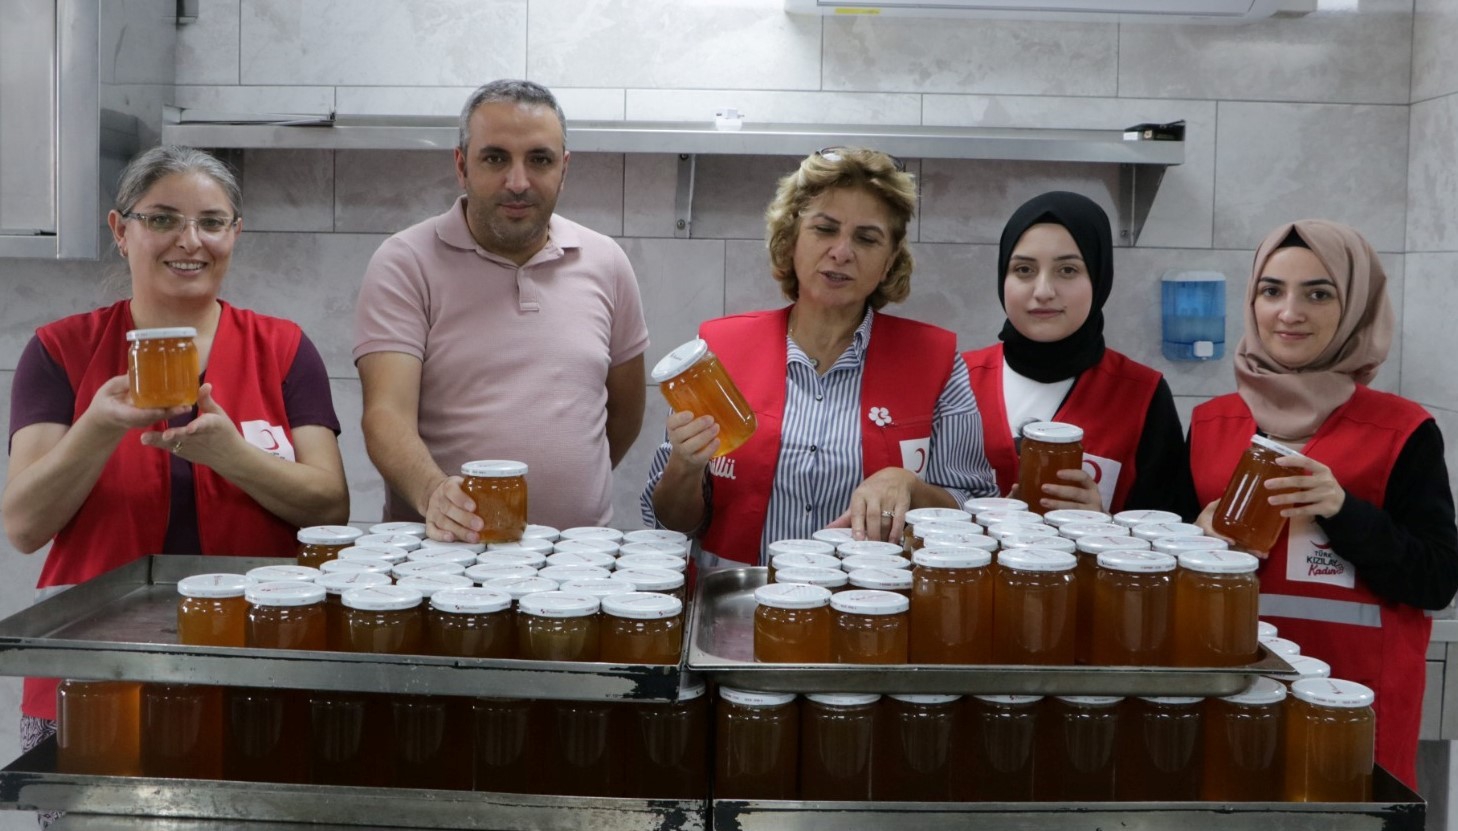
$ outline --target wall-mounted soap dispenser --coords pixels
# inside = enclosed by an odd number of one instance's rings
[[[1225,277],[1221,272],[1169,270],[1162,277],[1162,302],[1163,354],[1168,360],[1183,361],[1217,360],[1223,357],[1225,341]]]

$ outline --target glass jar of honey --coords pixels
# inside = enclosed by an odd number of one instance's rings
[[[423,548],[407,553],[406,562],[441,562],[457,564],[465,568],[476,564],[480,555],[467,550],[446,548]]]
[[[550,526],[529,523],[523,533],[523,539],[529,539],[552,543],[561,538],[561,533],[559,529]]]
[[[831,659],[831,629],[830,590],[821,587],[792,583],[774,583],[755,589],[754,596],[757,605],[754,615],[753,656],[756,662],[779,663],[829,663]]]
[[[850,557],[865,554],[890,555],[904,558],[906,556],[902,545],[883,541],[871,540],[849,540],[836,544],[835,553],[842,561]]]
[[[449,575],[464,576],[465,567],[458,563],[437,561],[407,561],[392,566],[391,574],[396,580],[423,575]]]
[[[980,549],[931,546],[921,549],[914,556],[913,588],[910,605],[911,640],[909,658],[912,663],[987,664],[992,659],[993,583],[990,552]]]
[[[972,514],[964,510],[948,508],[918,508],[908,510],[903,519],[905,527],[903,531],[904,549],[907,554],[923,546],[923,532],[917,528],[924,524],[934,522],[971,522]]]
[[[140,685],[133,682],[105,681],[87,681],[67,679],[60,682],[57,689],[57,751],[56,764],[58,772],[72,774],[116,776],[135,776],[140,774]]]
[[[464,576],[476,584],[483,585],[491,580],[509,577],[533,577],[537,575],[539,569],[526,565],[512,565],[479,564],[468,567],[465,571]]]
[[[928,531],[922,542],[922,547],[950,546],[968,548],[977,548],[991,552],[996,551],[999,546],[996,538],[983,533],[981,527],[973,524],[975,531],[954,531],[934,530]]]
[[[674,412],[691,412],[695,417],[712,416],[719,429],[719,447],[714,456],[718,457],[731,453],[749,439],[756,429],[755,415],[749,404],[705,341],[701,339],[694,339],[669,352],[652,368],[651,377]]]
[[[1095,583],[1098,556],[1107,552],[1132,551],[1148,551],[1150,542],[1127,536],[1103,536],[1087,535],[1073,542],[1077,555],[1076,581],[1078,589],[1077,620],[1075,659],[1078,664],[1089,664],[1092,660],[1093,622],[1095,603]]]
[[[222,777],[223,753],[223,690],[218,686],[148,683],[141,685],[140,704],[140,742],[141,775],[150,777],[204,779],[218,779]]]
[[[125,336],[130,345],[128,355],[128,373],[131,403],[135,407],[143,409],[163,409],[181,406],[194,406],[197,402],[200,372],[200,361],[195,342],[197,333],[194,327],[173,327],[129,330]]]
[[[909,570],[912,566],[912,561],[904,556],[880,554],[855,554],[840,560],[840,568],[848,573],[860,569],[879,569],[896,570],[900,569]]]
[[[449,545],[441,541],[428,540],[422,536],[405,533],[370,533],[362,536],[354,541],[353,545],[370,547],[379,546],[388,546],[402,550],[408,554],[426,546],[427,542],[433,545]]]
[[[993,663],[1051,665],[1070,665],[1074,663],[1077,592],[1074,572],[1076,561],[1074,555],[1043,549],[1007,549],[998,554],[994,593],[994,624]]]
[[[960,777],[953,795],[960,801],[1003,802],[1024,802],[1033,800],[1034,751],[1043,697],[1032,695],[980,695],[967,698],[968,770],[977,771],[977,775]]]
[[[1230,547],[1226,541],[1207,536],[1196,536],[1192,537],[1165,537],[1149,540],[1152,550],[1178,557],[1188,552],[1226,550]]]
[[[177,586],[180,597],[178,604],[178,639],[180,644],[194,646],[222,646],[241,647],[245,645],[244,634],[247,606],[244,594],[250,581],[241,574],[214,573],[188,576],[179,580]]]
[[[368,558],[355,558],[349,560],[333,559],[320,564],[319,569],[322,577],[330,574],[370,572],[386,575],[387,579],[392,570],[392,565],[385,560]]]
[[[976,524],[990,532],[993,526],[1000,524],[1035,525],[1043,524],[1043,515],[1029,510],[997,508],[981,510],[974,517]]]
[[[345,651],[345,636],[344,609],[341,598],[343,593],[351,589],[378,586],[387,586],[393,584],[387,573],[368,571],[348,573],[329,573],[321,575],[315,584],[324,588],[326,593],[325,606],[327,649],[335,651]],[[338,563],[347,561],[332,561]]]
[[[461,468],[462,489],[475,505],[474,513],[483,521],[483,527],[477,534],[480,543],[490,543],[520,540],[525,529],[528,509],[527,465],[523,462],[504,460],[477,460],[464,463]]]
[[[1058,696],[1046,699],[1038,731],[1034,765],[1037,772],[1033,790],[1034,800],[1042,802],[1076,802],[1109,801],[1114,799],[1116,746],[1119,734],[1119,708],[1122,698],[1111,696]]]
[[[1126,698],[1119,733],[1116,766],[1115,798],[1121,801],[1159,802],[1181,802],[1194,801],[1200,798],[1204,756],[1203,743],[1203,698],[1162,696]]]
[[[545,734],[537,734],[545,749],[545,764],[538,771],[545,792],[554,795],[581,796],[612,796],[617,786],[616,782],[621,772],[617,750],[612,744],[612,723],[616,705],[605,701],[553,700],[540,702],[544,718]]]
[[[537,576],[532,577],[517,577],[495,578],[481,585],[485,588],[489,588],[505,592],[512,598],[514,612],[519,611],[519,601],[527,595],[559,590],[559,582]]]
[[[542,764],[538,757],[543,751],[539,741],[533,741],[533,714],[539,704],[530,700],[480,697],[472,701],[472,743],[474,754],[473,790],[503,793],[542,793],[541,783],[534,779],[535,772]]]
[[[626,705],[619,747],[625,752],[621,797],[641,799],[704,799],[708,793],[709,757],[709,710],[705,684],[701,681],[690,681],[680,688],[676,702],[643,701]]]
[[[771,572],[768,582],[774,582],[773,575],[775,558],[782,555],[795,554],[825,556],[834,556],[836,552],[835,545],[818,540],[792,539],[773,541],[767,545],[764,554],[764,562],[770,566]]]
[[[293,565],[278,565],[276,566],[263,566],[251,569],[245,573],[245,577],[253,584],[276,582],[296,582],[309,583],[314,581],[322,574],[317,568]]]
[[[1075,541],[1055,534],[1048,536],[1040,530],[1029,533],[1029,528],[1025,526],[1019,526],[1011,533],[1001,537],[998,541],[999,547],[1003,549],[1034,548],[1064,552],[1070,554],[1076,554],[1078,550]]]
[[[517,657],[528,660],[569,661],[598,661],[600,653],[599,601],[594,597],[557,591],[549,591],[522,597],[518,603],[517,626]]]
[[[1178,556],[1179,569],[1175,579],[1172,656],[1175,666],[1208,667],[1237,666],[1254,662],[1258,657],[1259,580],[1256,574],[1258,559],[1246,553],[1226,550],[1184,552]]]
[[[716,798],[740,800],[794,799],[798,796],[799,716],[795,693],[756,692],[727,687],[719,687],[720,702],[715,715],[715,744],[714,794]]]
[[[477,658],[514,658],[516,650],[515,618],[512,608],[512,598],[504,592],[492,588],[442,588],[430,597],[425,629],[425,652],[434,655]]]
[[[838,548],[841,544],[855,541],[854,532],[849,528],[841,528],[825,528],[814,531],[810,537],[815,541],[824,542]]]
[[[800,799],[808,801],[862,801],[871,799],[872,755],[880,694],[807,694],[801,708],[800,763]]]
[[[1150,541],[1151,545],[1156,541],[1164,539],[1185,539],[1203,537],[1203,530],[1199,526],[1191,523],[1177,522],[1168,523],[1147,523],[1134,526],[1128,530],[1131,536]]]
[[[554,544],[553,554],[573,554],[606,555],[615,559],[621,552],[621,542],[602,536],[587,536],[583,537],[563,539]],[[600,556],[593,558],[601,563]]]
[[[1287,523],[1281,507],[1271,505],[1268,499],[1279,492],[1265,488],[1265,482],[1271,479],[1302,475],[1300,468],[1286,468],[1275,463],[1282,457],[1299,455],[1295,450],[1258,434],[1252,436],[1250,447],[1245,451],[1211,517],[1211,527],[1215,532],[1232,541],[1235,547],[1254,552],[1269,552]]]
[[[473,750],[470,739],[471,716],[471,700],[453,696],[431,695],[393,695],[386,699],[390,716],[386,754],[390,787],[469,790],[472,783]]]
[[[912,572],[908,569],[858,568],[847,572],[848,589],[861,589],[893,592],[905,596],[910,600],[914,580]]]
[[[1028,510],[1044,515],[1048,509],[1042,507],[1042,500],[1049,497],[1043,490],[1044,485],[1068,485],[1056,474],[1063,470],[1081,470],[1083,464],[1082,429],[1074,425],[1056,422],[1034,422],[1023,426],[1019,453],[1019,491],[1022,498],[1028,502]]]
[[[1298,655],[1283,657],[1299,677],[1291,681],[1307,678],[1327,678],[1331,677],[1330,665],[1323,661],[1309,656]]]
[[[601,661],[623,665],[679,664],[683,642],[682,603],[676,599],[663,594],[635,591],[610,595],[602,599]]]
[[[945,802],[951,800],[956,779],[969,773],[962,755],[966,747],[960,695],[913,694],[893,694],[883,700],[879,717],[879,734],[873,750],[872,798],[878,801],[911,802]]]
[[[1111,518],[1114,523],[1131,529],[1137,525],[1150,523],[1182,522],[1180,515],[1169,511],[1157,510],[1126,510],[1116,514]]]
[[[1058,529],[1060,535],[1076,541],[1086,536],[1109,537],[1125,537],[1132,536],[1131,529],[1109,522],[1074,522],[1066,523]]]
[[[251,585],[245,591],[245,598],[249,604],[245,624],[245,646],[252,648],[319,650],[328,649],[324,587],[312,583],[292,582],[270,582]]]
[[[1075,523],[1108,523],[1112,521],[1111,515],[1100,511],[1070,509],[1060,509],[1047,512],[1044,516],[1044,521],[1055,528],[1059,528],[1064,525]]]
[[[344,610],[344,634],[343,651],[362,653],[400,654],[421,654],[423,650],[422,621],[420,611],[423,596],[420,591],[396,585],[349,589],[342,594],[341,599]]]
[[[1274,802],[1281,800],[1284,759],[1283,703],[1287,696],[1286,686],[1270,678],[1258,676],[1245,690],[1238,694],[1207,700],[1204,727],[1204,773],[1201,796],[1205,801]]]
[[[424,548],[448,548],[468,551],[478,555],[485,552],[488,544],[484,542],[443,541],[426,538],[419,541],[419,545],[414,549],[406,549],[409,551]],[[520,546],[524,544],[521,540],[515,540],[497,544],[509,544],[513,546]]]
[[[1006,521],[992,524],[985,529],[985,535],[1000,544],[1002,540],[1012,537],[1020,537],[1061,538],[1057,529],[1050,525],[1039,523]]]
[[[367,529],[369,534],[406,535],[414,536],[420,539],[426,538],[427,530],[425,523],[406,521],[391,521],[373,524]]]
[[[620,568],[613,572],[610,579],[627,583],[633,586],[635,591],[654,592],[676,598],[682,604],[686,604],[685,575],[680,572],[656,569]]]
[[[599,551],[559,551],[547,556],[545,567],[560,566],[588,566],[601,568],[611,571],[614,567],[616,560],[614,555]]]
[[[1326,678],[1298,680],[1291,685],[1291,695],[1286,712],[1286,752],[1284,797],[1287,801],[1334,803],[1371,801],[1375,734],[1374,695],[1371,689],[1355,682]]]
[[[393,566],[406,561],[409,554],[405,550],[394,546],[384,545],[353,545],[340,550],[335,559],[339,561],[347,561],[361,559],[373,561],[382,560]]]
[[[688,536],[682,532],[669,529],[640,529],[626,532],[621,541],[625,544],[640,543],[670,543],[680,545],[687,551],[690,543]]]
[[[907,662],[909,650],[909,599],[900,594],[870,590],[849,590],[832,595],[831,650],[831,660],[836,663],[903,664]]]
[[[620,545],[624,538],[624,532],[615,528],[604,526],[576,526],[563,529],[559,533],[559,543],[571,540],[584,540],[588,539],[609,541]]]
[[[655,553],[635,553],[621,555],[614,564],[614,570],[630,569],[634,570],[645,569],[686,572],[688,564],[687,559],[669,554]]]
[[[801,583],[825,588],[833,592],[838,592],[848,587],[848,575],[838,567],[838,560],[836,568],[807,567],[783,568],[775,572],[775,583]]]
[[[1022,499],[1003,497],[975,497],[965,501],[962,505],[963,509],[974,516],[985,510],[1007,510],[1026,511],[1028,507],[1027,503]]]
[[[777,582],[778,571],[786,569],[800,569],[807,568],[837,570],[841,570],[841,560],[833,554],[807,553],[802,552],[772,554],[769,558],[769,566],[766,580],[771,583]]]
[[[579,565],[564,565],[556,566],[548,565],[537,571],[537,576],[555,581],[559,584],[576,580],[606,578],[610,577],[612,572],[606,568],[597,566]]]
[[[1093,627],[1090,663],[1099,666],[1170,666],[1175,558],[1150,551],[1109,551],[1098,555],[1095,577]]]
[[[503,548],[490,550],[477,556],[475,565],[486,566],[528,566],[535,571],[546,565],[546,554],[524,548],[516,549]]]
[[[324,562],[335,559],[343,549],[352,545],[364,535],[362,529],[341,525],[302,527],[296,534],[298,545],[296,551],[297,565],[317,568]]]

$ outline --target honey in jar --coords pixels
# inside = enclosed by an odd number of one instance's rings
[[[1119,730],[1115,798],[1121,801],[1164,802],[1194,801],[1200,799],[1203,763],[1203,698],[1163,696],[1130,698],[1125,701]]]
[[[808,801],[862,801],[871,799],[872,752],[876,729],[879,694],[844,693],[840,694],[808,694],[802,703],[800,729],[800,799]]]
[[[691,412],[696,418],[709,415],[719,427],[719,447],[713,456],[718,457],[731,453],[749,439],[757,427],[754,412],[707,343],[701,339],[695,339],[678,347],[663,357],[653,368],[651,375],[673,412]]]
[[[872,798],[878,801],[946,802],[952,799],[954,780],[969,773],[958,751],[966,749],[960,696],[923,694],[913,695],[894,694],[884,698],[879,716],[879,736],[875,745],[872,780]]]
[[[471,699],[436,695],[395,695],[387,699],[391,715],[387,755],[390,761],[389,785],[399,788],[431,788],[466,790],[471,789],[473,751],[470,740]]]
[[[1047,699],[1039,728],[1034,763],[1037,773],[1033,790],[1034,800],[1044,802],[1077,802],[1108,801],[1114,799],[1116,744],[1120,732],[1119,713],[1120,696],[1059,696]]]
[[[540,793],[544,791],[533,777],[534,772],[539,766],[536,756],[542,749],[539,742],[533,742],[532,722],[533,702],[524,699],[491,698],[481,697],[472,701],[472,743],[474,754],[473,790],[503,793]]]
[[[140,742],[140,685],[133,682],[107,681],[87,681],[67,679],[59,682],[57,696],[57,770],[62,773],[91,775],[138,776],[141,769]]]
[[[620,568],[613,571],[610,579],[627,583],[633,586],[635,590],[660,593],[673,597],[682,604],[686,602],[685,575],[680,572],[655,569],[644,569],[636,568],[626,569]]]
[[[704,799],[708,793],[709,755],[708,747],[709,725],[708,701],[704,682],[689,682],[680,689],[676,701],[644,701],[624,705],[621,736],[616,745],[627,755],[622,765],[619,796],[641,799]]]
[[[1074,425],[1056,422],[1033,422],[1023,427],[1019,451],[1019,492],[1028,503],[1028,510],[1043,515],[1048,509],[1042,507],[1042,500],[1049,497],[1043,490],[1044,485],[1067,485],[1057,474],[1063,470],[1081,470],[1083,464],[1082,429]]]
[[[741,800],[796,799],[798,794],[799,714],[795,693],[758,692],[726,687],[719,687],[720,702],[715,715],[715,745],[714,794],[716,798]]]
[[[307,691],[309,754],[309,782],[316,784],[383,787],[390,783],[390,716],[387,697],[362,693],[330,690]]]
[[[361,653],[396,654],[421,654],[423,650],[422,618],[420,612],[423,596],[419,591],[398,585],[356,588],[345,591],[341,596],[344,613],[344,634],[343,651]]]
[[[141,770],[142,776],[172,778],[220,779],[222,775],[223,689],[216,686],[148,683],[141,685],[140,702]]]
[[[991,554],[984,550],[973,548],[930,546],[916,552],[910,611],[911,636],[909,662],[921,664],[987,664],[992,660],[993,596],[993,576],[990,568]]]
[[[519,602],[517,617],[517,658],[529,660],[582,661],[599,661],[600,649],[599,601],[595,597],[558,591],[549,591],[523,596]]]
[[[1271,479],[1302,475],[1300,468],[1285,468],[1275,463],[1281,457],[1299,455],[1295,450],[1258,434],[1252,436],[1250,447],[1245,451],[1211,517],[1211,526],[1214,531],[1231,541],[1235,547],[1254,552],[1268,552],[1274,545],[1285,525],[1287,519],[1281,515],[1282,507],[1270,505],[1268,499],[1279,492],[1265,488],[1265,482]]]
[[[1222,667],[1249,664],[1258,659],[1259,580],[1256,574],[1258,559],[1246,553],[1226,550],[1184,552],[1178,556],[1179,568],[1175,580],[1172,656],[1175,666]]]
[[[307,782],[309,754],[305,743],[310,734],[311,721],[307,696],[299,690],[270,688],[229,687],[224,690],[225,725],[224,734],[224,778],[241,781],[299,783]]]
[[[135,407],[143,409],[163,409],[181,406],[194,406],[197,402],[200,372],[200,361],[195,342],[197,333],[194,327],[173,327],[129,330],[125,337],[130,344],[128,356],[128,373],[131,403]]]
[[[326,593],[325,605],[326,637],[327,650],[344,651],[345,637],[344,609],[341,598],[342,594],[350,589],[374,586],[391,585],[392,582],[388,574],[374,571],[337,572],[322,574],[315,584],[324,588]],[[332,561],[337,564],[347,561]]]
[[[364,535],[360,529],[342,525],[302,527],[296,534],[297,543],[296,556],[298,566],[317,568],[323,563],[335,559],[342,550],[353,545]]]
[[[966,719],[968,770],[976,773],[958,778],[953,796],[960,801],[1004,802],[1024,802],[1033,800],[1034,754],[1042,697],[1033,695],[980,695],[967,698]]]
[[[1078,664],[1089,664],[1092,660],[1094,595],[1098,556],[1103,553],[1121,551],[1148,551],[1150,542],[1127,536],[1105,536],[1089,535],[1072,542],[1077,555],[1076,581],[1078,589],[1078,599],[1075,659]]]
[[[1374,695],[1370,688],[1354,682],[1328,678],[1312,678],[1293,682],[1286,712],[1286,749],[1284,798],[1288,801],[1333,803],[1370,801],[1372,797],[1372,780],[1374,761],[1375,721],[1373,709]]]
[[[871,590],[849,590],[831,596],[831,660],[836,663],[903,664],[907,662],[909,650],[909,599],[901,594]]]
[[[244,634],[247,606],[244,594],[250,581],[241,574],[201,574],[182,578],[178,583],[178,639],[180,644],[192,646],[220,646],[241,647],[245,645]]]
[[[1176,562],[1171,556],[1149,551],[1109,551],[1098,555],[1095,578],[1093,628],[1090,663],[1099,666],[1169,666],[1172,628],[1173,580]]]
[[[462,481],[461,488],[475,504],[474,513],[485,523],[477,535],[481,543],[492,543],[520,540],[525,529],[528,509],[527,465],[523,462],[504,460],[477,460],[463,464],[461,470]]]
[[[245,646],[252,648],[322,650],[328,649],[324,588],[313,583],[293,582],[269,582],[250,585],[245,591],[245,598],[249,605],[245,625]]]
[[[546,720],[544,765],[539,769],[539,776],[547,793],[574,796],[612,796],[617,787],[620,755],[612,742],[613,732],[611,728],[614,705],[600,701],[555,700],[542,702]]]
[[[1200,797],[1206,801],[1273,802],[1282,799],[1284,754],[1283,703],[1287,696],[1286,687],[1275,679],[1258,677],[1241,693],[1207,700],[1204,724],[1204,775]]]
[[[1072,554],[1042,549],[1008,549],[999,553],[994,585],[993,663],[1051,665],[1071,665],[1074,661],[1077,596],[1074,571],[1076,561]]]
[[[431,595],[426,619],[425,650],[427,654],[455,657],[484,658],[514,658],[516,653],[515,619],[511,596],[501,590],[473,587],[442,588]]]
[[[753,655],[755,661],[770,663],[827,663],[831,661],[831,629],[830,590],[806,584],[773,583],[754,590],[754,598],[757,604],[754,616]]]
[[[643,665],[678,664],[682,653],[683,635],[682,603],[673,597],[656,593],[633,591],[608,595],[601,600],[603,619],[601,626],[601,661],[623,665]]]

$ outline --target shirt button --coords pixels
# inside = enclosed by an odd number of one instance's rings
[[[815,401],[819,401],[823,400],[823,394],[818,392],[815,396]]]
[[[807,505],[804,510],[808,513],[812,512],[813,508],[813,506]]]
[[[818,448],[818,446],[811,446],[810,451],[811,453],[817,452]]]

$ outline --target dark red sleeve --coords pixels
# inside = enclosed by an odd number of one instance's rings
[[[75,393],[63,368],[45,349],[39,338],[33,336],[22,352],[12,381],[9,437],[13,437],[15,432],[24,427],[38,423],[73,424],[75,409]]]
[[[342,431],[333,404],[329,378],[322,358],[315,347],[306,335],[301,335],[295,358],[282,384],[282,389],[290,430],[302,426],[323,426],[329,428],[337,435]]]

